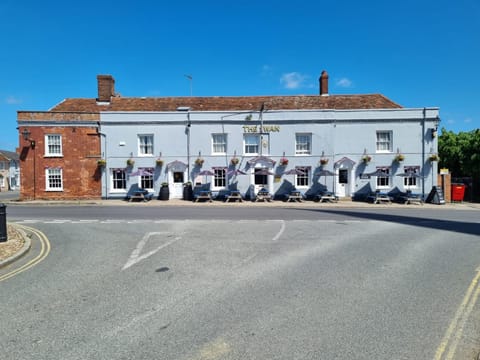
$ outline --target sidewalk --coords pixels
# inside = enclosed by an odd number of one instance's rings
[[[240,202],[224,202],[220,200],[215,200],[212,202],[198,202],[186,201],[181,199],[159,200],[154,199],[149,201],[134,201],[130,202],[122,199],[118,199],[78,200],[43,200],[21,201],[14,199],[3,201],[7,206],[20,206],[24,205],[45,206],[90,206],[94,205],[101,206],[127,206],[134,207],[138,206],[153,207],[187,206],[204,207],[271,207],[294,208],[303,207],[326,208],[365,208],[372,209],[385,207],[386,208],[419,209],[423,208],[428,209],[437,209],[480,210],[480,203],[470,203],[466,202],[456,203],[447,203],[442,205],[426,203],[422,205],[416,204],[408,204],[410,205],[396,203],[386,204],[375,204],[353,201],[349,199],[341,200],[335,203],[307,201],[297,202],[285,202],[280,200],[269,202],[254,202],[247,200]]]

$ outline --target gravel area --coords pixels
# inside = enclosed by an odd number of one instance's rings
[[[20,233],[12,226],[7,224],[7,232],[8,238],[7,242],[0,242],[0,262],[8,258],[13,255],[17,252],[21,250],[24,244],[24,240]]]

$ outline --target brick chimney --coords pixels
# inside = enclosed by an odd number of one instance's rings
[[[320,95],[323,96],[328,96],[328,79],[329,77],[326,71],[324,70],[323,70],[319,79],[319,83]]]
[[[98,96],[97,101],[102,102],[110,102],[111,98],[115,94],[114,85],[115,81],[111,75],[97,75],[98,91]]]

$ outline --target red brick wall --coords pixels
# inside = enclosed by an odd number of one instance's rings
[[[20,198],[24,200],[33,199],[94,199],[101,198],[101,173],[97,166],[97,161],[100,157],[100,137],[96,131],[96,127],[76,127],[72,125],[67,127],[57,126],[46,127],[20,126],[20,132],[27,127],[31,134],[30,138],[36,142],[34,150],[30,146],[30,142],[23,139],[22,134],[19,135],[20,153],[21,185]],[[62,167],[63,179],[63,191],[46,191],[46,167]],[[45,157],[45,134],[62,134],[62,147],[63,157]]]

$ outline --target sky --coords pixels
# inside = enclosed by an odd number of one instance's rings
[[[0,149],[14,151],[18,146],[17,111],[45,111],[67,98],[97,98],[97,74],[111,74],[115,79],[115,90],[122,96],[245,96],[268,95],[317,95],[319,90],[318,79],[323,69],[329,73],[329,91],[331,95],[380,93],[402,106],[412,108],[439,107],[441,120],[440,127],[456,132],[480,129],[480,0],[408,0],[396,1],[374,0],[325,0],[291,1],[283,0],[125,1],[85,0],[73,2],[63,1],[1,0],[0,5]]]

